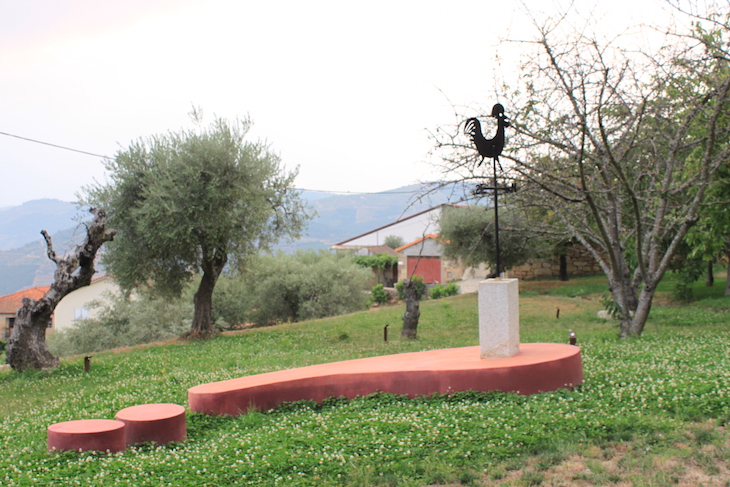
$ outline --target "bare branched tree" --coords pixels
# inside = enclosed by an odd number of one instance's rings
[[[104,243],[112,240],[116,232],[106,227],[107,215],[103,209],[90,209],[95,218],[87,227],[86,239],[72,251],[62,256],[57,255],[53,248],[51,237],[45,230],[41,232],[46,242],[48,258],[56,264],[54,280],[46,294],[39,300],[24,298],[22,307],[18,310],[6,354],[7,361],[14,370],[21,371],[28,369],[45,369],[57,366],[60,360],[51,354],[45,342],[46,329],[58,304],[65,296],[82,287],[89,285],[95,272],[94,261],[97,253]]]
[[[545,232],[573,237],[586,247],[606,274],[621,325],[621,337],[642,334],[657,287],[688,230],[698,221],[698,211],[716,169],[730,160],[728,112],[730,101],[730,70],[728,66],[729,16],[725,13],[696,16],[693,29],[685,35],[668,35],[663,48],[655,52],[622,49],[614,42],[603,43],[580,32],[567,36],[558,30],[559,25],[539,28],[538,38],[530,43],[531,56],[522,69],[520,85],[502,101],[512,117],[514,131],[501,160],[510,160],[509,174],[520,182],[519,200],[541,212]],[[465,136],[452,128],[435,133],[437,147],[448,150],[444,162],[450,173],[464,180],[483,178],[475,166],[475,157]]]

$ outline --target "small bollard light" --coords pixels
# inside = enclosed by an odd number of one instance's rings
[[[576,345],[577,341],[576,334],[574,331],[570,330],[569,331],[569,344],[574,345]]]
[[[84,370],[87,374],[90,370],[90,362],[91,356],[85,356],[84,359]]]
[[[383,330],[384,342],[387,343],[388,343],[388,329],[389,325],[385,325],[384,329]]]

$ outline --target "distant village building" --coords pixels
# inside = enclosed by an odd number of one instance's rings
[[[391,236],[401,237],[405,243],[411,242],[430,234],[438,234],[440,230],[439,224],[440,216],[445,207],[458,207],[452,204],[442,204],[404,218],[349,239],[335,244],[331,248],[338,250],[359,250],[365,247],[371,247],[384,245],[386,237]]]
[[[374,255],[378,253],[393,253],[398,256],[398,268],[393,270],[394,277],[393,283],[415,275],[423,276],[425,282],[430,284],[443,283],[463,277],[465,269],[460,263],[442,260],[443,244],[438,239],[440,215],[444,209],[459,206],[451,204],[442,204],[396,221],[336,244],[330,248],[340,251],[352,251],[354,255]],[[393,250],[383,246],[384,240],[390,236],[400,237],[406,244],[397,249]]]
[[[120,293],[119,287],[111,275],[103,275],[92,280],[91,285],[80,288],[64,297],[57,306],[48,325],[48,329],[61,330],[72,327],[77,320],[96,317],[101,310],[91,306],[93,302],[109,303],[113,295]],[[26,297],[36,300],[41,299],[51,287],[48,286],[30,288],[0,297],[0,339],[8,339],[11,335],[18,309],[22,306],[22,299]]]
[[[387,237],[392,235],[402,238],[406,244],[395,250],[398,256],[398,266],[394,273],[394,282],[401,281],[414,275],[421,275],[427,284],[445,283],[455,280],[481,280],[490,275],[490,269],[481,264],[478,268],[467,267],[458,262],[448,260],[443,257],[445,243],[440,240],[440,218],[444,208],[458,208],[458,205],[442,204],[335,244],[330,248],[339,251],[349,251],[356,255],[368,256],[380,253],[391,253],[382,245]],[[552,255],[530,259],[524,264],[505,271],[505,275],[523,280],[556,279],[564,275],[576,277],[601,274],[601,270],[591,255],[580,244],[570,244],[563,255]],[[376,281],[383,282],[382,277],[378,276]]]
[[[458,262],[442,258],[445,244],[439,238],[439,234],[431,234],[404,245],[396,250],[399,256],[399,281],[415,275],[423,277],[424,282],[432,284],[444,283],[463,278],[466,268]]]
[[[40,287],[35,287],[20,291],[0,297],[0,339],[7,340],[12,333],[18,309],[22,306],[22,300],[27,297],[31,299],[38,300],[42,298],[50,288],[49,286],[44,286]],[[49,321],[48,328],[53,328],[53,316],[50,323]]]
[[[77,320],[97,317],[100,311],[99,307],[93,307],[91,304],[95,302],[104,304],[109,303],[113,296],[120,293],[119,287],[114,279],[111,275],[103,275],[92,280],[89,285],[78,289],[69,294],[62,299],[57,306],[54,315],[55,329],[60,330],[72,327]]]

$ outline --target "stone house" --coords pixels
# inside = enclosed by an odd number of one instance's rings
[[[602,271],[599,265],[585,247],[576,243],[566,246],[566,254],[532,259],[519,266],[515,266],[507,271],[508,277],[529,281],[536,280],[559,279],[563,277],[580,277],[600,275]]]
[[[463,278],[466,268],[458,262],[442,259],[444,244],[437,234],[430,234],[416,240],[396,249],[399,259],[398,280],[400,281],[414,275],[419,275],[423,277],[425,283],[432,284],[444,283]]]
[[[423,275],[425,283],[442,283],[461,278],[465,269],[457,263],[449,262],[442,262],[441,256],[443,249],[443,244],[437,240],[440,216],[444,209],[459,206],[451,204],[442,204],[404,218],[357,236],[335,244],[330,248],[339,251],[351,251],[356,255],[374,255],[378,253],[397,253],[399,260],[397,269],[393,269],[393,278],[383,284],[392,285],[410,275],[414,269],[418,275]],[[394,251],[383,245],[385,238],[392,235],[400,237],[406,244]]]
[[[442,204],[333,245],[331,249],[339,251],[351,251],[356,255],[371,255],[390,251],[383,244],[385,238],[391,235],[399,236],[407,243],[395,250],[399,258],[398,267],[394,274],[396,282],[413,275],[422,275],[426,283],[432,284],[464,279],[476,280],[484,279],[490,274],[490,270],[482,265],[477,268],[467,267],[460,263],[443,259],[444,244],[439,238],[439,223],[442,210],[450,208],[458,208],[458,205]],[[563,276],[576,277],[596,275],[601,273],[601,269],[587,250],[577,243],[567,244],[565,254],[530,259],[525,264],[514,267],[505,272],[505,276],[525,280],[558,279]]]

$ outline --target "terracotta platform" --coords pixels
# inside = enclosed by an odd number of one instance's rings
[[[190,411],[212,414],[240,415],[250,410],[265,410],[286,402],[308,399],[319,401],[331,396],[352,398],[371,394],[380,391],[413,397],[423,395],[471,390],[484,391],[496,390],[517,392],[524,395],[576,386],[582,382],[583,375],[580,349],[576,346],[551,343],[529,343],[520,345],[520,350],[514,357],[497,359],[479,359],[479,346],[399,354],[323,364],[250,376],[196,386],[187,390]]]
[[[50,425],[47,430],[48,434],[47,441],[49,450],[59,450],[88,451],[92,450],[117,452],[126,449],[125,436],[125,424],[120,421],[101,419],[85,419],[58,423]]]
[[[181,405],[160,403],[162,404],[145,404],[128,407],[119,411],[116,415],[116,419],[123,422],[126,426],[126,446],[144,442],[153,442],[159,445],[164,445],[172,441],[181,442],[186,439],[186,427],[185,408]]]

